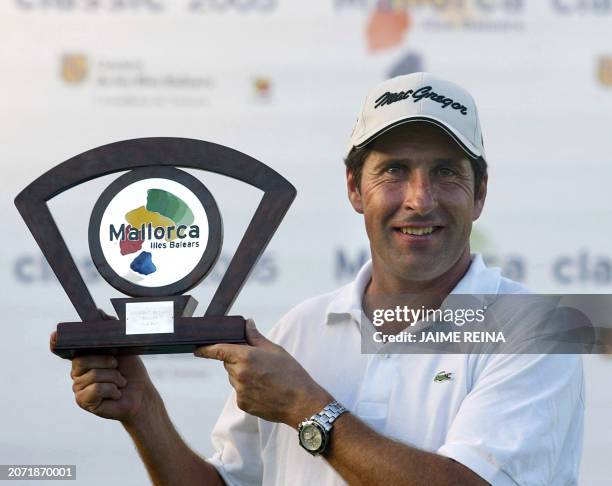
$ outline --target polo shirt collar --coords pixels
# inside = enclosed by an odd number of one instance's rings
[[[345,321],[347,317],[358,323],[361,319],[363,294],[371,278],[372,268],[372,263],[370,259],[362,267],[353,281],[341,289],[328,305],[326,311],[326,324],[332,324],[336,322]],[[491,294],[497,295],[501,281],[501,269],[494,267],[490,268],[486,266],[480,253],[472,253],[472,259],[469,269],[451,292],[451,294],[470,294],[478,298],[483,295]]]

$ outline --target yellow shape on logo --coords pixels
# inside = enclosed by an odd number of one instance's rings
[[[174,227],[175,223],[170,219],[156,212],[149,211],[143,206],[140,207],[126,213],[125,217],[128,223],[134,228],[140,231],[141,226],[151,224],[152,228],[161,227]],[[176,232],[173,233],[171,238],[166,238],[168,241],[176,239]]]

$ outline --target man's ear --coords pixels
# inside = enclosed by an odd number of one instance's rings
[[[360,190],[356,180],[355,179],[353,172],[348,169],[347,168],[346,173],[347,188],[349,200],[355,211],[360,214],[363,214],[363,209],[362,198]]]
[[[488,179],[488,174],[485,174],[482,180],[475,197],[475,203],[473,213],[473,221],[476,221],[480,216],[483,210],[485,201],[486,200]]]

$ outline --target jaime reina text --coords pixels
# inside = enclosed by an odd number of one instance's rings
[[[398,305],[394,308],[380,309],[375,309],[372,314],[372,324],[377,327],[390,323],[404,323],[411,327],[419,323],[450,323],[460,326],[471,323],[482,323],[485,318],[486,307],[475,309],[427,309],[423,306],[419,308],[413,308]],[[407,331],[403,331],[396,334],[388,334],[378,331],[371,336],[376,343],[472,343],[507,342],[502,332],[474,331],[460,330],[462,331],[425,331],[416,333]]]

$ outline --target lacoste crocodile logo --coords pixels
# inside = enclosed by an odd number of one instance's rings
[[[452,379],[452,372],[448,372],[442,371],[438,373],[437,373],[434,378],[433,382],[440,382],[451,381]]]

